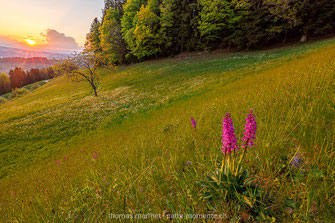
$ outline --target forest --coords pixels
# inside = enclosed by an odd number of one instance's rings
[[[33,68],[28,71],[25,71],[21,68],[17,67],[13,70],[10,70],[8,75],[5,73],[0,73],[0,95],[2,95],[8,93],[17,88],[20,88],[29,84],[30,84],[41,81],[42,80],[47,80],[53,78],[54,74],[54,72],[52,68],[51,67],[39,69],[40,68]]]
[[[186,51],[194,51],[213,50],[219,48],[225,48],[241,50],[257,49],[264,47],[291,42],[306,41],[307,39],[324,37],[335,32],[335,2],[331,0],[322,0],[318,1],[308,0],[221,0],[106,0],[101,19],[95,18],[92,23],[90,30],[86,37],[85,50],[104,55],[111,62],[116,64],[131,63],[164,56],[173,56]]]

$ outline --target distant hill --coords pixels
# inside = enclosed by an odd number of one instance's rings
[[[69,56],[66,54],[55,53],[49,52],[44,52],[35,50],[31,50],[15,48],[0,46],[0,57],[21,57],[25,58],[40,57],[45,57],[49,59],[59,59],[66,58]]]
[[[52,62],[53,61],[45,57],[33,57],[29,58],[17,57],[3,57],[5,58],[0,58],[0,63],[44,63],[51,64]]]
[[[32,68],[42,68],[50,66],[52,63],[52,59],[62,59],[67,58],[70,54],[64,54],[48,52],[44,52],[35,50],[31,50],[15,48],[7,47],[0,46],[0,72],[8,73],[12,68],[19,67],[25,70],[29,70]]]
[[[0,72],[4,72],[8,74],[10,70],[16,68],[14,67],[19,67],[23,69],[24,70],[29,70],[32,68],[37,68],[42,69],[40,68],[49,67],[51,64],[52,66],[52,60],[49,59],[45,57],[34,57],[30,58],[16,57],[7,57],[5,58],[0,58]]]

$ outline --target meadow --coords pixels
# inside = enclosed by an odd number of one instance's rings
[[[254,221],[290,222],[321,221],[330,222],[335,219],[335,163],[334,159],[335,123],[335,39],[329,39],[284,48],[262,51],[196,55],[155,60],[132,65],[101,70],[101,84],[98,97],[94,97],[87,82],[74,83],[63,77],[56,78],[28,94],[0,105],[0,211],[1,221],[8,222],[113,222],[121,219],[111,219],[109,214],[203,214],[207,213],[224,214],[223,222]],[[251,108],[254,112],[258,123],[256,145],[247,152],[243,167],[249,171],[254,183],[263,190],[265,195],[256,203],[246,206],[237,201],[217,201],[213,207],[203,200],[201,182],[208,173],[219,167],[223,157],[221,149],[222,119],[227,112],[231,113],[237,135],[241,140],[245,116]],[[289,164],[297,155],[302,159],[302,165],[296,167]],[[191,219],[174,219],[173,222],[195,221]],[[191,116],[197,123],[196,131],[191,124]]]

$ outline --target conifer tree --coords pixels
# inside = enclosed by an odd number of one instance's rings
[[[86,35],[85,50],[88,51],[92,52],[97,53],[101,52],[100,39],[100,27],[101,25],[98,19],[96,18],[95,17],[91,25],[89,33]]]
[[[200,33],[198,27],[200,19],[199,14],[200,11],[199,8],[198,0],[178,0],[177,10],[176,13],[177,17],[176,18],[178,26],[177,27],[177,43],[178,51],[181,52],[186,51],[190,51],[202,49]]]
[[[177,13],[178,7],[177,9],[178,0],[163,0],[160,6],[160,28],[159,33],[161,40],[161,46],[163,50],[162,54],[169,55],[173,55],[177,53],[178,53],[176,45],[177,41],[178,30],[178,26],[179,26],[176,13]]]

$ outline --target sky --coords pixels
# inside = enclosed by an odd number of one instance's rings
[[[57,51],[78,49],[84,45],[86,36],[89,30],[91,23],[95,17],[101,18],[102,10],[104,4],[104,0],[0,0],[0,46],[17,47],[23,48],[25,47],[34,47],[42,50]],[[33,46],[27,45],[27,38],[32,40],[37,43]]]

